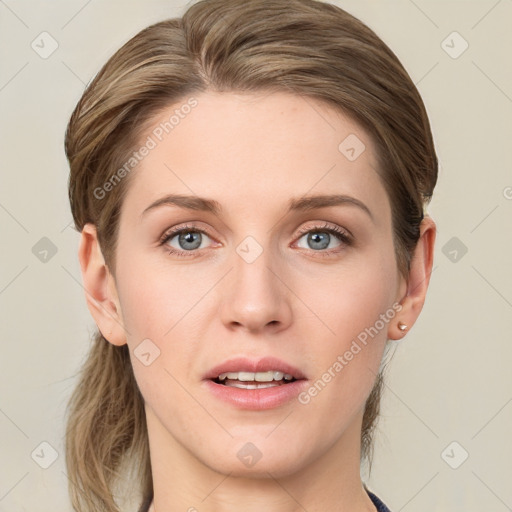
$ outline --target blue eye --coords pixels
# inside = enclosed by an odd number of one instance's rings
[[[322,232],[314,231],[316,232],[311,232],[301,238],[306,237],[307,243],[310,244],[310,248],[317,250],[327,249],[331,241],[331,234],[326,231]]]
[[[337,226],[326,223],[324,226],[315,226],[302,229],[299,233],[299,240],[306,238],[307,247],[298,245],[303,249],[308,249],[314,253],[318,253],[323,256],[327,256],[340,251],[339,247],[348,246],[352,245],[352,236],[346,231]],[[192,257],[196,255],[199,249],[203,249],[208,246],[204,238],[211,239],[207,232],[192,225],[187,225],[175,228],[165,233],[160,240],[160,245],[164,247],[170,255],[174,255],[186,257]],[[336,248],[329,247],[334,238],[341,242]]]
[[[170,254],[176,254],[186,256],[198,249],[202,248],[203,237],[205,236],[209,238],[208,234],[204,231],[191,226],[184,226],[179,229],[168,232],[165,234],[160,243],[168,248]],[[177,240],[178,247],[169,244],[173,239]]]
[[[351,245],[351,238],[349,234],[336,226],[331,227],[327,224],[322,227],[309,228],[301,231],[302,235],[299,240],[306,238],[307,247],[300,247],[302,248],[311,249],[317,252],[332,252],[324,250],[329,248],[329,246],[332,241],[333,237],[339,241],[343,245]]]

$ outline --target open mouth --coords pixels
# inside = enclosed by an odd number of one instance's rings
[[[297,368],[276,358],[271,357],[255,360],[239,357],[225,362],[213,368],[203,376],[207,390],[218,399],[227,403],[231,406],[243,410],[268,410],[282,406],[293,401],[297,396],[308,384],[308,378]]]
[[[266,372],[228,372],[220,374],[217,378],[212,379],[215,383],[227,386],[250,390],[251,389],[261,389],[282,386],[293,382],[297,380],[292,375],[277,371],[268,371]]]

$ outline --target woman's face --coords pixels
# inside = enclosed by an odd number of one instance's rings
[[[145,401],[151,444],[169,455],[179,450],[220,473],[286,475],[314,462],[338,455],[358,457],[363,408],[378,372],[390,326],[397,323],[399,304],[407,285],[398,273],[392,238],[391,210],[387,195],[378,175],[374,145],[362,127],[317,101],[287,94],[249,95],[206,93],[187,98],[159,113],[141,140],[140,162],[134,170],[122,208],[116,259],[116,290],[135,375]],[[211,379],[229,371],[226,385]],[[292,374],[297,381],[287,382],[282,373]]]

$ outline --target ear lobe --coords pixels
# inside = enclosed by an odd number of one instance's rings
[[[82,229],[78,254],[84,286],[87,306],[104,338],[113,344],[118,346],[126,344],[126,334],[123,323],[120,305],[114,279],[106,264],[98,241],[96,227],[88,222]]]
[[[388,338],[395,340],[400,339],[409,331],[421,312],[424,304],[432,270],[433,262],[436,233],[436,224],[430,216],[426,215],[420,225],[420,236],[411,261],[411,265],[408,279],[406,296],[400,302],[402,308],[399,314],[397,315],[395,324],[391,326],[388,332]],[[399,321],[407,326],[406,330],[401,330],[398,326]]]

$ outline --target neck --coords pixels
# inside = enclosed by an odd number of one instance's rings
[[[349,427],[333,446],[328,447],[323,454],[308,463],[293,461],[298,469],[260,471],[249,476],[227,471],[223,473],[210,467],[201,461],[174,438],[161,424],[148,407],[146,411],[149,437],[154,496],[149,512],[239,512],[242,503],[244,512],[259,512],[266,509],[275,512],[302,512],[306,510],[321,510],[327,512],[375,512],[375,508],[363,486],[360,475],[360,438],[362,414]]]

